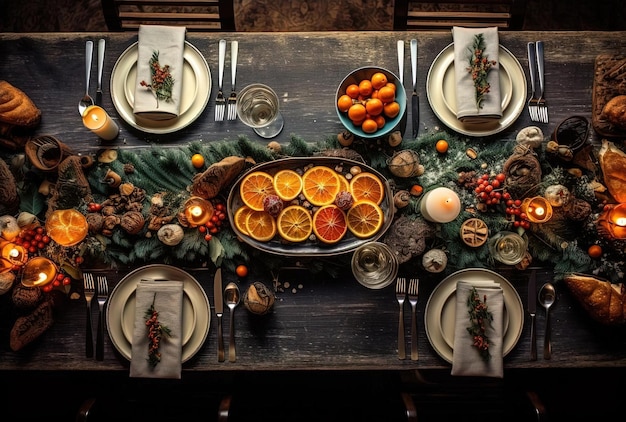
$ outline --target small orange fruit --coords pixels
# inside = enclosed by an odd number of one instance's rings
[[[191,158],[191,161],[193,166],[198,169],[203,167],[205,162],[205,160],[203,156],[201,154],[197,153],[198,154],[194,154]]]
[[[378,232],[382,226],[384,220],[384,216],[381,208],[376,204],[367,200],[357,201],[347,212],[347,222],[348,228],[357,238],[367,238],[372,236]]]
[[[349,97],[353,99],[357,99],[358,98],[360,94],[359,90],[359,86],[356,84],[350,84],[346,89],[346,93]]]
[[[379,129],[383,128],[386,122],[385,117],[382,115],[377,115],[379,116],[375,116],[373,119],[377,124],[378,129]]]
[[[262,242],[266,242],[270,240],[275,236],[277,229],[275,219],[268,213],[264,211],[258,211],[254,210],[249,213],[246,219],[246,226],[249,236],[258,241]]]
[[[591,245],[588,249],[588,255],[593,258],[598,258],[602,256],[603,252],[602,247],[594,244],[595,245]]]
[[[88,225],[85,215],[74,209],[59,209],[52,212],[46,221],[45,226],[48,236],[61,246],[73,246],[84,240],[88,233]]]
[[[286,240],[292,242],[301,242],[308,239],[312,232],[312,218],[310,212],[304,207],[297,205],[292,205],[282,210],[277,219],[277,230],[281,237]]]
[[[313,231],[317,237],[318,240],[327,244],[333,244],[339,242],[344,236],[347,231],[346,215],[342,210],[335,205],[331,204],[319,208],[315,213],[313,217]]]
[[[331,204],[334,200],[340,188],[339,175],[332,169],[325,166],[314,166],[306,171],[302,177],[303,183],[303,193],[306,199],[313,205],[319,206]]]
[[[378,129],[378,125],[376,121],[370,118],[366,118],[361,125],[363,132],[368,133],[373,133],[377,131]]]
[[[353,100],[349,95],[345,94],[338,99],[338,109],[343,112],[347,112],[352,105],[353,104]]]
[[[385,86],[379,89],[378,93],[378,97],[383,103],[387,103],[391,102],[395,100],[395,90],[388,85]]]
[[[284,169],[274,175],[273,182],[275,193],[284,201],[290,201],[296,198],[301,192],[303,185],[303,181],[299,174],[292,170]]]
[[[367,101],[365,106],[366,110],[369,115],[374,116],[380,115],[383,111],[383,103],[380,99],[376,98],[372,98]]]
[[[364,79],[359,84],[359,94],[365,97],[369,97],[371,94],[373,90],[373,88],[372,84],[370,80]]]
[[[256,171],[245,176],[240,185],[240,195],[243,202],[252,209],[259,211],[264,210],[263,201],[268,194],[275,194],[273,183],[273,177],[265,172],[260,171]]]
[[[379,177],[369,172],[362,172],[355,175],[350,182],[350,192],[353,196],[355,201],[363,200],[364,199],[369,200],[377,204],[381,203],[385,193],[384,187]]]
[[[350,120],[356,123],[357,122],[362,121],[365,119],[366,115],[366,109],[364,105],[360,103],[356,103],[351,106],[348,111],[348,116]]]
[[[391,101],[393,102],[387,103],[384,106],[384,113],[387,117],[394,118],[398,115],[400,111],[400,107],[398,103],[395,101]]]
[[[442,140],[437,141],[437,142],[435,147],[437,152],[442,153],[442,154],[447,152],[449,146],[447,141],[442,139]]]
[[[388,83],[388,79],[386,75],[384,73],[380,72],[375,72],[370,79],[372,85],[374,89],[379,89],[386,85]]]
[[[236,275],[242,278],[247,276],[248,274],[248,267],[242,264],[236,267]]]

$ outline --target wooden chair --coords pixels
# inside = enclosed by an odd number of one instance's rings
[[[235,25],[233,0],[127,0],[101,0],[105,21],[110,31],[137,30],[140,24],[152,24],[184,26],[190,31],[235,31]]]
[[[394,10],[394,29],[414,31],[425,30],[431,31],[436,30],[450,30],[453,26],[476,27],[484,27],[495,26],[502,30],[522,30],[526,9],[526,0],[453,0],[431,1],[396,0]]]

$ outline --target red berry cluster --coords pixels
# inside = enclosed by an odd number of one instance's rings
[[[51,239],[47,234],[45,228],[41,226],[37,226],[39,227],[24,230],[23,229],[13,243],[20,245],[31,254],[35,254],[40,250],[45,248],[51,241]]]
[[[513,217],[513,225],[516,229],[520,227],[527,230],[530,229],[530,223],[525,212],[522,212],[521,205],[522,205],[522,201],[518,199],[508,199],[506,202],[506,214]]]
[[[198,227],[198,229],[201,233],[205,233],[205,240],[209,241],[212,239],[213,235],[219,232],[223,226],[223,222],[227,219],[227,215],[226,206],[222,202],[214,203],[214,213],[212,217],[205,224]]]
[[[500,173],[493,177],[488,174],[483,174],[476,182],[477,184],[474,190],[480,202],[488,206],[500,204],[504,200],[510,199],[510,194],[503,192],[503,184],[506,178],[505,174]]]
[[[96,213],[101,211],[102,209],[102,204],[92,202],[88,204],[87,207],[88,212],[92,213]]]
[[[70,285],[71,281],[70,277],[61,272],[60,271],[52,282],[47,284],[40,288],[45,292],[49,292],[52,291],[55,287],[66,286]]]

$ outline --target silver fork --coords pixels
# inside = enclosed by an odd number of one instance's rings
[[[238,41],[232,41],[231,44],[231,92],[228,101],[227,119],[231,121],[237,119],[236,106],[237,97],[236,92],[236,73],[238,53]]]
[[[531,86],[531,93],[530,97],[528,101],[528,109],[531,121],[535,122],[539,122],[539,119],[537,111],[537,99],[535,98],[536,94],[536,81],[535,79],[537,70],[535,43],[530,41],[527,45],[528,60],[529,66],[529,71]]]
[[[91,311],[92,305],[92,300],[95,295],[95,286],[93,277],[91,273],[83,273],[84,289],[84,294],[86,302],[87,307],[86,324],[86,357],[93,358],[94,352],[93,336],[92,319],[92,315]]]
[[[410,279],[409,283],[408,292],[408,299],[412,309],[411,324],[411,360],[418,360],[418,355],[417,328],[416,317],[417,319],[416,310],[418,301],[418,297],[419,279],[415,278],[416,279]]]
[[[223,93],[223,77],[225,60],[226,48],[226,41],[222,39],[219,41],[218,54],[218,93],[215,102],[215,121],[224,121],[225,105],[225,99]]]
[[[97,279],[98,284],[97,289],[97,300],[99,308],[98,324],[96,344],[96,360],[104,360],[104,315],[103,317],[104,310],[104,306],[108,298],[108,285],[106,277],[102,276],[98,276]]]
[[[537,106],[539,121],[543,123],[548,123],[548,107],[546,101],[544,97],[545,82],[544,77],[544,47],[542,41],[537,41],[535,45],[536,49],[537,66],[538,70],[539,82],[539,98],[537,102]]]
[[[398,355],[399,359],[406,359],[405,344],[404,321],[404,303],[406,299],[406,278],[398,278],[396,285],[396,298],[400,306],[399,313],[398,340]]]

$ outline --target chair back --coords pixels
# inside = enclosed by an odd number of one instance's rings
[[[101,0],[105,21],[110,31],[136,31],[141,24],[184,26],[190,31],[235,31],[235,24],[233,0]]]

